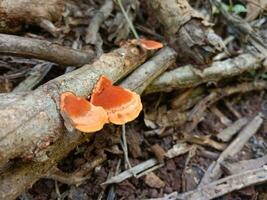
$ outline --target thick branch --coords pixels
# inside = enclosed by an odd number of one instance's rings
[[[0,0],[0,32],[5,33],[14,33],[20,31],[24,24],[36,25],[40,25],[44,20],[51,22],[59,21],[64,10],[64,0]]]
[[[40,160],[48,160],[47,154],[46,156],[39,152],[54,142],[60,137],[62,137],[63,125],[57,107],[59,96],[63,91],[72,91],[81,96],[87,96],[90,94],[91,90],[101,74],[105,74],[114,81],[119,79],[131,71],[145,60],[148,54],[147,52],[141,51],[137,48],[133,46],[126,46],[109,53],[102,56],[95,62],[91,65],[86,65],[80,69],[74,71],[49,82],[28,95],[21,96],[21,98],[9,105],[1,108],[0,117],[0,163],[4,164],[10,159],[17,157],[21,157],[30,159],[34,158]]]
[[[78,50],[76,50],[43,40],[35,39],[4,34],[0,34],[0,53],[10,55],[19,56],[39,59],[56,63],[62,65],[81,66],[87,64],[91,62],[94,56],[94,52],[85,52]]]
[[[3,174],[0,178],[1,185],[0,186],[0,198],[9,199],[15,198],[16,196],[29,187],[37,180],[41,177],[53,166],[77,145],[87,140],[89,136],[78,133],[65,133],[53,144],[42,150],[40,150],[42,154],[48,157],[44,162],[37,161],[24,164]],[[91,90],[99,75],[100,74],[107,74],[114,80],[116,80],[124,75],[146,58],[147,54],[136,53],[137,48],[130,48],[126,49],[121,49],[109,54],[101,56],[99,61],[89,66],[80,69],[77,73],[73,72],[71,76],[66,75],[51,82],[54,83],[62,83],[56,87],[60,90],[66,90],[67,82],[63,81],[67,79],[70,84],[75,92],[80,95],[88,95],[88,91]],[[167,48],[161,51],[148,62],[153,63],[161,57],[165,59],[166,63],[160,62],[161,66],[158,70],[151,71],[151,64],[146,64],[142,65],[143,70],[148,72],[154,78],[159,75],[158,71],[162,71],[170,64],[170,60],[173,60],[175,53]],[[130,89],[139,89],[131,82],[125,81],[124,86]],[[141,78],[141,83],[149,84],[154,79],[150,78],[148,82],[146,79]],[[130,75],[127,80],[132,80]],[[86,84],[82,87],[79,87],[81,84]],[[78,75],[81,80],[77,80]],[[13,187],[15,183],[17,187]],[[154,72],[157,75],[153,75]]]
[[[180,54],[181,59],[185,59],[190,62],[193,58],[194,63],[201,64],[209,63],[214,55],[223,50],[224,50],[224,46],[221,37],[215,34],[211,27],[209,23],[204,20],[204,17],[190,6],[187,0],[151,0],[146,2],[152,11],[154,11],[150,13],[155,13],[158,20],[163,26],[166,37],[170,45],[173,46],[179,53],[178,58]]]

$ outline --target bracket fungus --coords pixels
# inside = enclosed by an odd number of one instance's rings
[[[142,109],[142,105],[140,97],[137,93],[131,91],[118,86],[113,86],[111,81],[106,76],[102,75],[96,85],[92,93],[90,102],[94,105],[103,107],[106,111],[108,115],[109,121],[117,125],[121,125],[133,120],[138,117]]]
[[[88,133],[94,132],[102,129],[105,123],[108,123],[108,118],[107,113],[102,107],[96,106],[92,104],[87,100],[85,98],[76,96],[74,93],[70,92],[65,92],[61,94],[60,101],[60,108],[62,117],[64,118],[66,127],[70,124],[71,125],[78,130],[83,132]]]

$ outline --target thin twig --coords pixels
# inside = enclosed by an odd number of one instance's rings
[[[134,26],[133,25],[132,21],[129,19],[127,12],[126,12],[122,3],[121,0],[117,0],[118,3],[124,16],[126,19],[130,28],[136,39],[139,39],[140,38]]]
[[[125,163],[125,167],[126,169],[131,168],[132,168],[129,160],[128,153],[128,149],[126,135],[125,124],[123,124],[122,127],[122,140],[121,144],[124,154]]]

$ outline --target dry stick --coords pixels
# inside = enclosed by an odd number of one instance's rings
[[[18,56],[33,58],[35,58],[56,63],[60,65],[81,66],[85,64],[91,63],[94,57],[94,52],[87,52],[76,50],[66,47],[44,40],[35,39],[29,38],[10,35],[4,34],[0,34],[0,53],[2,54]]]
[[[202,65],[211,62],[213,56],[225,49],[222,39],[213,31],[209,22],[205,21],[204,17],[196,10],[191,7],[187,0],[150,0],[145,2],[147,3],[151,12],[154,13],[157,18],[159,23],[163,26],[166,34],[166,38],[171,45],[176,48],[177,52],[179,52],[178,57],[180,56],[182,59],[191,60],[198,64]],[[203,68],[206,66],[202,66]]]
[[[117,175],[112,177],[103,183],[101,184],[104,185],[114,183],[119,183],[133,176],[134,174],[137,175],[143,171],[148,169],[158,164],[158,161],[156,159],[152,158],[129,169]]]
[[[267,181],[267,172],[266,167],[261,167],[256,169],[250,170],[230,176],[224,178],[213,182],[199,189],[195,189],[195,190],[180,194],[176,192],[170,194],[162,198],[150,199],[148,200],[208,200],[216,198],[226,194],[252,185],[259,184],[263,183]]]
[[[96,61],[90,65],[86,65],[79,69],[59,77],[49,82],[5,108],[1,109],[0,116],[0,150],[1,164],[5,163],[10,159],[20,156],[31,158],[33,161],[24,164],[3,173],[0,177],[0,199],[14,199],[21,193],[28,188],[41,177],[59,161],[78,145],[88,140],[91,134],[71,133],[67,133],[58,110],[59,100],[59,95],[65,91],[72,91],[78,95],[83,96],[88,96],[101,74],[107,75],[114,82],[126,75],[131,71],[142,63],[148,57],[148,52],[140,50],[132,45],[129,46],[124,46],[108,54],[104,54]]]
[[[147,173],[157,169],[160,167],[164,166],[164,164],[160,164],[156,159],[152,158],[137,165],[125,171],[124,171],[117,175],[112,177],[103,183],[101,184],[103,185],[115,183],[119,183],[127,179],[133,177],[131,176],[136,175],[137,178],[139,178]],[[166,157],[170,159],[180,155],[184,154],[188,152],[192,149],[192,147],[184,144],[177,144],[165,154]]]
[[[237,162],[233,163],[225,162],[222,163],[222,167],[224,171],[226,171],[227,174],[231,175],[245,172],[246,171],[255,169],[264,166],[266,163],[267,165],[267,155],[264,156],[256,159],[244,160]]]
[[[90,24],[88,28],[86,29],[86,33],[85,40],[87,44],[96,44],[97,40],[97,35],[100,27],[105,20],[109,16],[113,9],[113,1],[111,0],[106,0],[104,4],[100,9],[94,16],[90,22]]]
[[[122,134],[121,145],[123,150],[124,156],[125,168],[127,169],[132,167],[131,164],[129,160],[128,153],[128,149],[126,137],[126,131],[125,124],[123,124],[122,127]]]
[[[59,114],[56,108],[56,101],[58,106],[59,94],[64,91],[70,90],[81,96],[87,96],[90,92],[101,74],[107,75],[115,82],[124,76],[141,63],[147,58],[148,52],[139,49],[131,45],[125,46],[110,53],[102,55],[96,62],[91,65],[87,65],[80,69],[74,71],[49,82],[30,95],[25,97],[20,102],[16,102],[15,106],[19,104],[24,106],[20,113],[14,111],[11,107],[9,112],[3,112],[11,115],[23,122],[26,120],[30,129],[19,130],[24,127],[18,126],[18,121],[9,127],[22,134],[17,134],[11,131],[12,135],[16,138],[17,143],[13,143],[12,147],[20,151],[15,153],[31,153],[32,144],[38,144],[37,149],[35,147],[34,155],[35,163],[34,161],[4,173],[0,178],[0,199],[13,199],[23,191],[29,187],[75,147],[87,140],[90,136],[77,133],[72,133],[64,134],[65,129],[62,122]],[[7,150],[4,150],[0,140],[0,157],[4,153],[9,152],[5,156],[6,160],[10,158],[11,144]],[[48,116],[42,121],[31,121],[40,111],[42,115]],[[45,147],[52,138],[54,143],[48,147]],[[163,56],[156,55],[169,61],[169,56]],[[143,74],[140,80],[145,81],[146,74]],[[125,83],[125,87],[131,90],[131,85]],[[23,146],[18,149],[21,140],[24,140]],[[156,72],[152,70],[147,70],[148,74]],[[35,109],[28,109],[31,105],[35,105]],[[31,127],[38,127],[38,130],[33,131]],[[25,107],[30,98],[31,104]],[[13,141],[10,137],[7,141]],[[166,68],[163,63],[161,67]],[[38,149],[38,147],[43,147],[43,149]],[[174,63],[175,59],[171,56]],[[27,113],[26,117],[22,114]],[[24,116],[23,120],[20,116]],[[4,133],[9,132],[4,130]],[[149,79],[151,82],[153,79]],[[2,125],[0,121],[0,127]],[[13,190],[10,190],[11,186]]]
[[[166,48],[161,49],[154,57],[145,63],[144,63],[142,67],[140,67],[134,71],[131,75],[122,81],[121,86],[124,87],[130,87],[132,88],[139,93],[142,93],[145,89],[150,83],[151,82],[162,73],[170,66],[175,62],[176,55],[177,55],[175,51],[168,47],[164,47]]]
[[[222,131],[218,134],[216,136],[217,139],[224,142],[229,142],[236,133],[246,124],[247,124],[248,120],[247,118],[241,118],[239,119],[229,126]]]
[[[222,174],[221,166],[220,166],[223,161],[230,157],[232,157],[238,153],[243,147],[246,144],[250,137],[254,135],[260,127],[263,121],[261,114],[259,114],[243,129],[233,141],[222,153],[216,162],[212,164],[208,171],[205,174],[200,183],[198,187],[201,188],[213,181],[218,179]]]
[[[252,54],[243,54],[234,58],[223,61],[214,62],[207,68],[200,72],[191,65],[187,65],[164,73],[158,78],[153,81],[151,85],[150,84],[144,93],[163,92],[168,92],[177,89],[193,87],[207,82],[217,82],[222,79],[231,77],[239,75],[246,72],[262,68],[262,62],[265,58],[262,56],[258,57]]]
[[[16,87],[14,88],[12,92],[24,92],[32,90],[47,74],[50,70],[53,64],[45,62],[45,63],[38,64],[34,67],[33,68],[30,73],[29,76]]]

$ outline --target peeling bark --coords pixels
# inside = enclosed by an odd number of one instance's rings
[[[54,22],[59,21],[64,10],[64,0],[0,0],[0,32],[5,33],[14,33],[20,31],[24,24],[36,25],[40,25],[43,20],[48,20],[46,21]]]
[[[155,13],[159,23],[163,25],[166,34],[166,38],[171,46],[177,51],[178,55],[182,60],[186,60],[187,62],[191,62],[192,58],[196,64],[201,65],[209,63],[212,61],[212,57],[218,53],[224,50],[224,45],[222,41],[221,37],[214,33],[211,27],[211,24],[206,21],[202,15],[192,8],[186,0],[151,0],[146,2],[150,9]],[[205,66],[200,67],[204,68]]]

